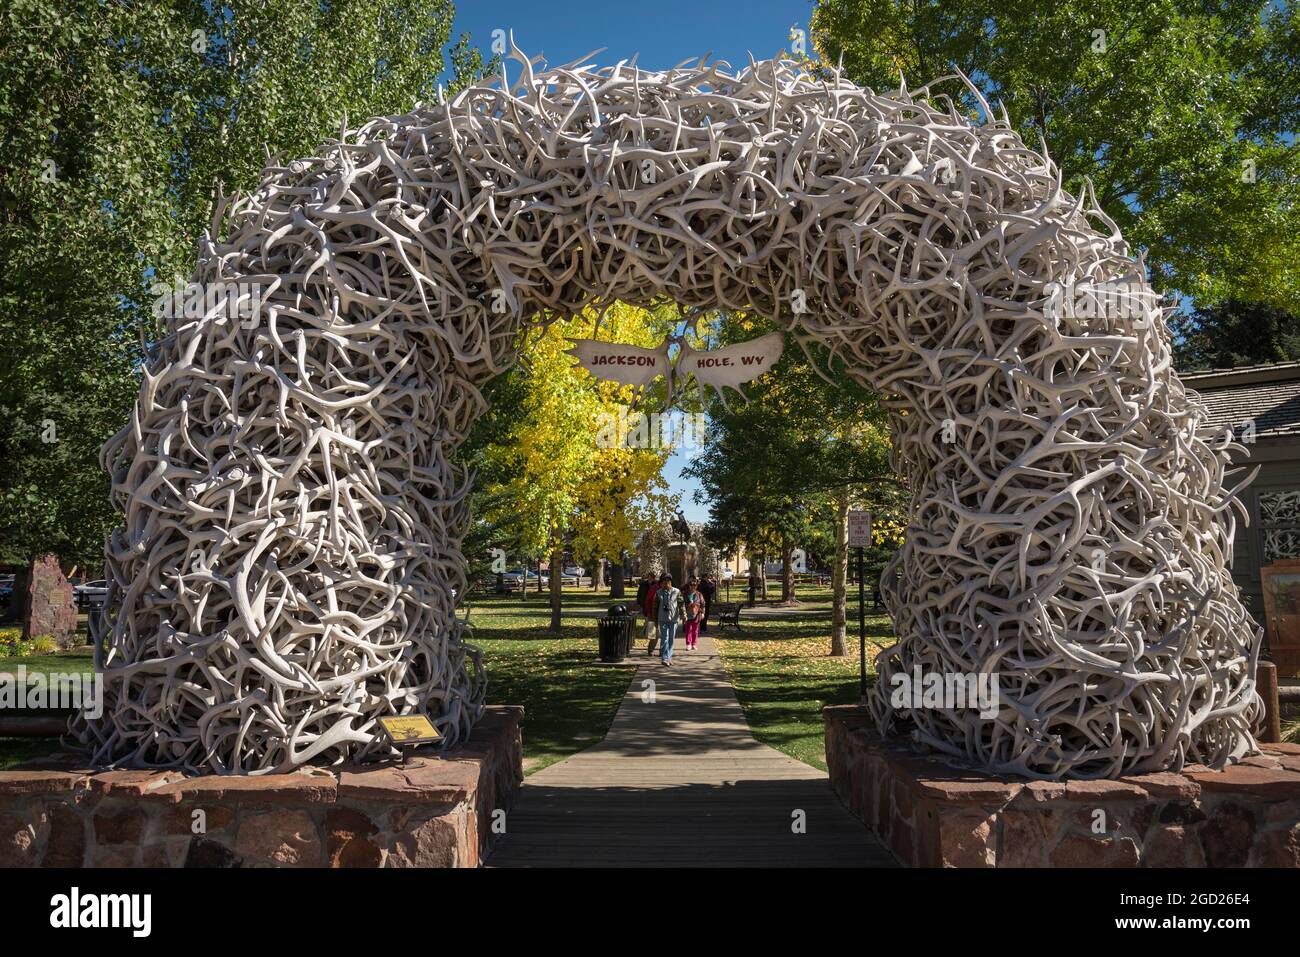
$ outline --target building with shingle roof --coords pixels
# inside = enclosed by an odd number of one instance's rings
[[[1230,428],[1244,451],[1233,452],[1233,465],[1259,469],[1255,478],[1240,495],[1249,516],[1249,524],[1238,523],[1234,547],[1233,575],[1252,613],[1262,625],[1265,619],[1261,568],[1280,561],[1300,558],[1300,361],[1180,374],[1183,383],[1196,393],[1209,411],[1207,426],[1216,429]]]
[[[1238,438],[1249,432],[1252,423],[1256,437],[1277,437],[1300,434],[1300,361],[1269,365],[1181,374],[1182,383],[1198,393],[1211,413],[1207,424],[1216,428],[1231,427]]]

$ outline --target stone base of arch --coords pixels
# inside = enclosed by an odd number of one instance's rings
[[[517,706],[488,706],[466,741],[449,751],[413,754],[406,761],[303,769],[285,774],[254,776],[206,774],[188,776],[177,770],[106,770],[87,767],[84,754],[65,752],[0,773],[0,867],[150,868],[187,867],[476,868],[487,856],[523,781],[520,722],[524,710]]]
[[[1181,770],[1101,780],[1035,781],[956,766],[914,751],[900,738],[881,738],[868,711],[855,705],[825,708],[826,758],[833,788],[847,808],[870,828],[903,865],[921,867],[1129,867],[1300,867],[1300,744],[1260,744],[1262,753],[1217,772],[1195,764]]]

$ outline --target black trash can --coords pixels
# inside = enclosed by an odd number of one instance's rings
[[[624,615],[615,617],[603,617],[598,620],[599,655],[602,661],[611,662],[623,661],[630,653],[635,622],[635,616]]]

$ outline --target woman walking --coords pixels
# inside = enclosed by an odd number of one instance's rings
[[[685,637],[687,649],[694,650],[697,645],[702,622],[705,616],[706,603],[698,581],[693,578],[687,584],[684,599],[686,610]]]

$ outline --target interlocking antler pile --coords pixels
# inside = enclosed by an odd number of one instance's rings
[[[268,169],[256,193],[221,210],[194,277],[202,283],[257,282],[262,302],[251,322],[216,308],[200,319],[175,321],[146,373],[132,422],[104,451],[127,522],[110,540],[106,715],[81,731],[101,760],[255,772],[378,753],[376,718],[426,709],[451,742],[468,732],[484,698],[481,670],[453,618],[454,590],[464,588],[465,479],[447,461],[484,405],[479,388],[509,364],[521,325],[618,299],[748,311],[832,348],[857,375],[897,398],[896,464],[916,492],[907,541],[884,582],[900,641],[880,658],[881,682],[871,704],[883,725],[905,718],[933,748],[994,768],[1048,777],[1114,775],[1197,760],[1217,767],[1253,748],[1255,632],[1227,572],[1234,523],[1224,482],[1228,440],[1197,436],[1203,413],[1174,376],[1160,313],[1111,220],[1062,191],[1057,170],[991,113],[975,127],[945,99],[905,90],[878,96],[841,79],[815,80],[785,61],[687,66],[664,72],[573,66],[542,71],[517,54],[517,82],[469,88],[447,103],[365,123],[308,159]],[[1002,704],[991,721],[968,709],[891,709],[892,676],[922,672],[999,674]],[[1096,299],[1087,283],[1128,282],[1127,308],[1078,309]],[[1070,290],[1063,310],[1050,308],[1055,283]]]

